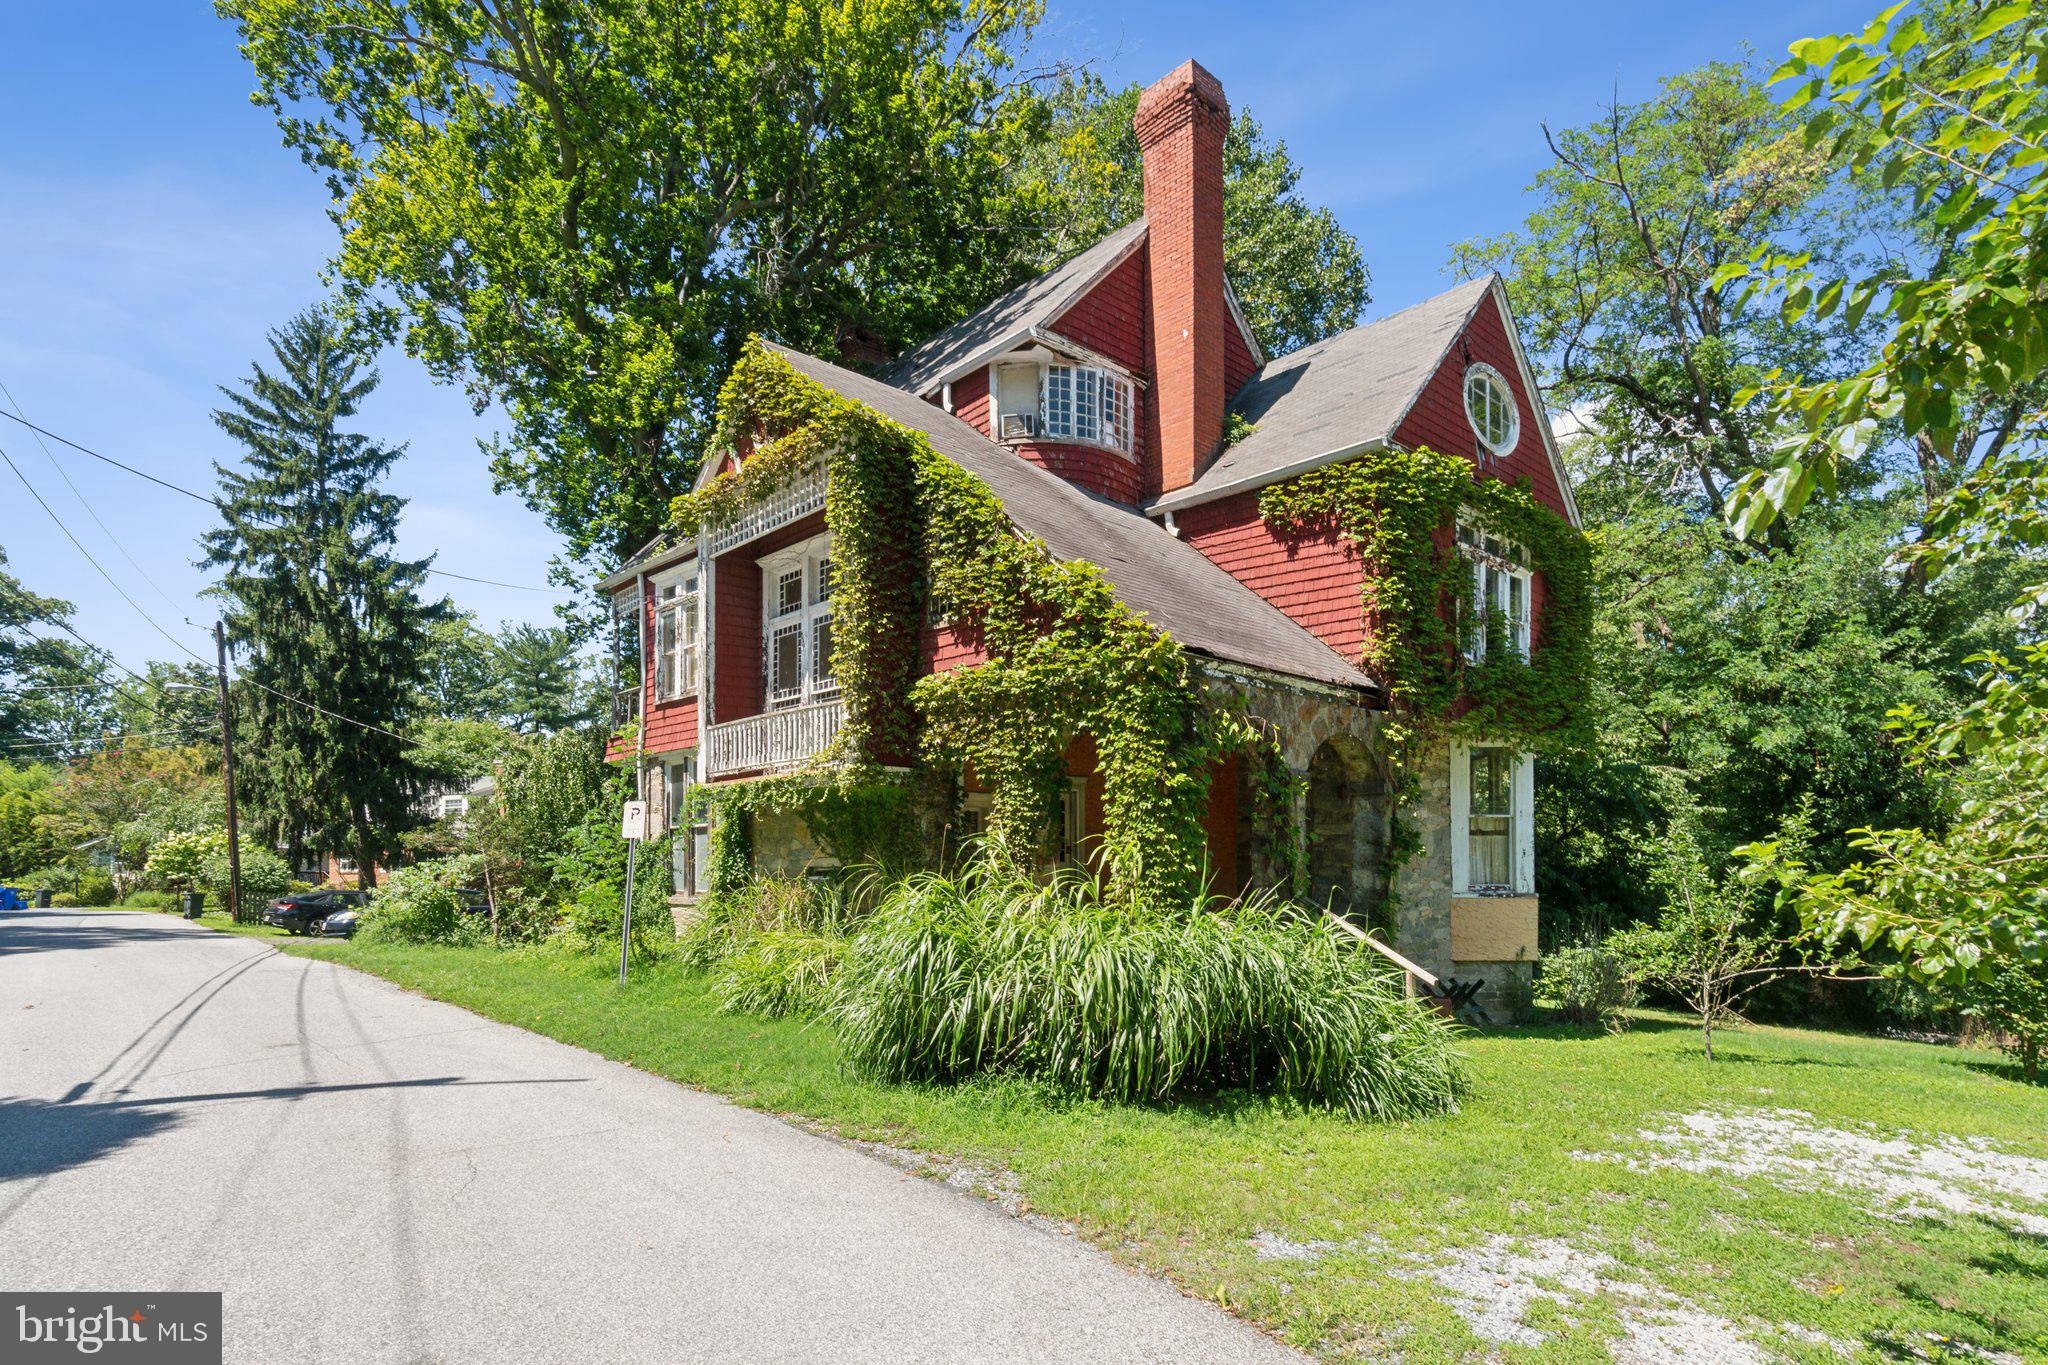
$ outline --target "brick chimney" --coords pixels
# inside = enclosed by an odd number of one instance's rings
[[[1144,205],[1148,223],[1149,290],[1152,310],[1152,392],[1158,430],[1155,492],[1167,493],[1190,484],[1220,449],[1226,417],[1225,328],[1230,325],[1224,287],[1223,236],[1223,145],[1230,118],[1222,86],[1215,76],[1190,59],[1141,95],[1133,121],[1144,165]]]

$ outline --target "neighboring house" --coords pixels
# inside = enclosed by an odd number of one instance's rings
[[[1185,649],[1192,683],[1243,709],[1305,790],[1294,828],[1306,831],[1306,894],[1362,919],[1379,911],[1397,814],[1421,845],[1400,869],[1392,935],[1399,950],[1434,973],[1487,978],[1491,995],[1525,983],[1536,952],[1532,760],[1525,746],[1468,734],[1444,739],[1402,784],[1390,764],[1387,685],[1369,674],[1371,573],[1352,535],[1283,526],[1260,506],[1268,491],[1372,452],[1429,449],[1469,460],[1473,479],[1525,482],[1530,499],[1575,528],[1578,517],[1500,280],[1482,279],[1273,361],[1263,357],[1223,274],[1222,144],[1229,112],[1216,78],[1191,61],[1144,93],[1136,119],[1145,159],[1145,216],[903,355],[876,377],[773,346],[801,378],[899,423],[993,491],[1018,534],[1043,542],[1055,559],[1099,565],[1121,602]],[[604,581],[640,667],[615,757],[638,759],[647,795],[680,814],[689,788],[802,769],[830,745],[848,715],[834,667],[834,564],[822,471],[687,535],[663,535]],[[1474,609],[1450,668],[1539,654],[1546,646],[1546,578],[1500,538],[1448,516],[1432,542],[1470,567]],[[1250,760],[1231,754],[1209,773],[1206,866],[1223,891],[1288,880],[1284,859],[1251,826],[1257,795]],[[1075,861],[1104,828],[1103,783],[1085,734],[1067,750],[1068,789],[1046,847],[1055,860]],[[833,863],[800,819],[760,817],[753,838],[754,865],[786,874]],[[987,659],[971,623],[939,618],[923,631],[921,672],[971,668]],[[701,822],[673,843],[678,900],[703,890],[708,828]],[[954,834],[973,833],[990,798],[969,770],[952,818]],[[745,464],[751,442],[707,455],[700,490]]]
[[[475,804],[496,792],[495,777],[488,774],[467,783],[435,788],[422,795],[414,804],[414,809],[426,820],[463,820]],[[298,878],[318,885],[354,888],[363,883],[356,858],[334,853],[316,855],[309,865],[297,870]],[[378,865],[373,868],[372,884],[380,882],[388,869]]]

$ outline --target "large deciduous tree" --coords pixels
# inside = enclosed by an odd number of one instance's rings
[[[1038,15],[1038,0],[611,0],[569,6],[534,0],[220,0],[290,145],[327,177],[342,238],[336,269],[346,283],[399,301],[407,347],[440,379],[463,384],[477,404],[502,404],[510,429],[491,449],[495,477],[542,513],[578,556],[616,559],[660,526],[671,496],[687,487],[723,376],[751,331],[829,353],[850,339],[885,349],[921,339],[1027,272],[1037,241],[1026,191],[1002,173],[1005,152],[1042,109],[1011,55]]]
[[[317,308],[270,333],[275,369],[259,364],[214,418],[247,452],[241,468],[218,467],[224,525],[205,534],[203,566],[222,570],[214,591],[225,600],[228,637],[242,652],[238,729],[246,806],[253,823],[297,862],[306,851],[349,851],[365,871],[394,852],[424,778],[398,731],[421,687],[428,631],[450,608],[419,597],[428,562],[400,559],[392,550],[403,500],[378,486],[403,451],[344,428],[376,385],[374,340]]]
[[[1355,238],[1340,226],[1328,208],[1310,203],[1299,191],[1300,172],[1283,142],[1270,138],[1248,109],[1235,109],[1224,144],[1226,269],[1248,321],[1268,355],[1280,355],[1354,325],[1369,297],[1369,276]],[[1066,258],[1143,213],[1143,163],[1132,120],[1142,88],[1135,84],[1114,90],[1092,72],[1064,77],[1045,96],[1051,123],[1045,136],[1024,150],[1017,163],[1017,178],[1051,214],[1033,250],[1044,265]]]
[[[1814,492],[1834,488],[1892,440],[1907,442],[1946,476],[1909,556],[1928,578],[1991,554],[2013,555],[2031,572],[2020,613],[2048,606],[2048,403],[2048,2],[2021,0],[1995,6],[1890,8],[1862,30],[1800,40],[1777,77],[1788,83],[1787,107],[1808,111],[1808,141],[1883,184],[1907,186],[1935,231],[1936,247],[1921,269],[1887,268],[1858,278],[1830,272],[1788,244],[1760,256],[1761,274],[1792,321],[1844,312],[1883,319],[1884,341],[1858,371],[1829,384],[1779,379],[1770,394],[1789,431],[1738,488],[1730,511],[1746,535],[1803,511]],[[1784,861],[1789,894],[1817,930],[1892,954],[1903,973],[1987,991],[2004,1009],[2031,1012],[2024,1055],[2037,1066],[2048,952],[2048,652],[2039,644],[2019,654],[1986,656],[1979,700],[1945,722],[1903,707],[1896,719],[1915,757],[1955,777],[1954,821],[1947,830],[1897,829],[1865,833],[1862,860],[1834,876],[1816,877],[1767,845],[1756,856]],[[1752,269],[1736,261],[1720,272],[1730,282]]]
[[[1753,74],[1741,66],[1716,63],[1668,80],[1654,100],[1610,108],[1605,118],[1549,137],[1554,160],[1535,179],[1539,207],[1516,233],[1460,244],[1453,260],[1466,273],[1500,269],[1554,405],[1576,411],[1603,458],[1593,479],[1621,483],[1625,496],[1677,486],[1718,517],[1729,489],[1768,450],[1773,418],[1749,391],[1772,370],[1819,378],[1851,364],[1857,328],[1844,319],[1789,322],[1775,309],[1752,304],[1716,272],[1771,240],[1791,238],[1824,259],[1846,259],[1869,204],[1798,137],[1799,121],[1774,104]]]
[[[73,609],[69,602],[32,593],[6,568],[6,552],[0,549],[0,760],[55,760],[87,750],[100,741],[115,721],[101,667],[90,651],[66,636]]]

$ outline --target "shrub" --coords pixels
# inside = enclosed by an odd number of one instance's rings
[[[1541,988],[1547,1003],[1568,1023],[1588,1027],[1625,1028],[1626,1016],[1620,1012],[1637,1004],[1640,991],[1621,956],[1591,941],[1556,950],[1543,961]]]
[[[418,864],[393,871],[368,904],[357,935],[365,941],[415,944],[468,942],[477,932],[462,907],[460,892],[475,873],[474,859],[455,858]]]
[[[789,1015],[808,1017],[818,1014],[829,1004],[835,970],[850,942],[844,935],[798,929],[779,929],[755,933],[725,961],[716,987],[724,1010],[774,1017]]]
[[[1003,1070],[1116,1099],[1152,1100],[1187,1091],[1235,1087],[1280,1093],[1362,1118],[1399,1118],[1450,1112],[1462,1085],[1452,1026],[1422,1002],[1406,998],[1391,976],[1320,922],[1273,901],[1166,903],[1105,900],[1092,878],[1061,875],[1045,886],[1008,880],[979,865],[954,878],[921,873],[893,886],[841,961],[833,1013],[854,1070],[884,1081],[947,1081]]]
[[[75,893],[78,904],[90,906],[111,906],[117,903],[118,897],[112,877],[98,870],[88,870],[79,875]]]
[[[583,883],[563,906],[556,928],[556,942],[575,952],[618,954],[624,888],[618,883],[601,879]],[[673,941],[673,922],[666,905],[666,872],[663,864],[650,858],[646,875],[636,876],[630,952],[634,961],[651,960]]]
[[[54,864],[24,874],[13,884],[30,889],[49,888],[58,893],[75,892],[78,874],[75,868],[62,864]]]
[[[284,894],[292,884],[290,869],[282,857],[270,849],[244,842],[241,853],[241,885],[243,900],[251,907]],[[208,849],[201,857],[193,880],[198,888],[207,891],[210,902],[225,908],[228,902],[231,866],[224,835],[216,847]]]
[[[129,907],[155,910],[165,908],[173,903],[174,899],[171,893],[159,890],[137,890],[130,893],[122,903]]]
[[[152,847],[147,864],[147,872],[151,879],[174,886],[194,885],[199,881],[204,863],[209,855],[226,850],[226,835],[223,829],[185,831],[165,836]]]
[[[707,894],[700,902],[701,917],[683,932],[678,957],[688,968],[700,970],[716,967],[740,952],[756,935],[779,931],[808,931],[843,937],[853,918],[847,897],[835,884],[775,877],[756,877],[729,884],[728,889]]]
[[[77,908],[81,903],[79,896],[71,891],[54,892],[51,899],[52,906],[56,908]]]

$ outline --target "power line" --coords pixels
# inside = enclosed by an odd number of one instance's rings
[[[172,635],[141,607],[115,580],[54,511],[6,451],[4,447],[0,447],[0,457],[15,474],[50,518],[93,567],[126,602],[148,623],[175,646],[203,663],[204,659]]]
[[[88,750],[92,752],[107,752],[107,750],[90,750],[88,744],[80,741],[39,741],[33,742],[11,743],[0,747],[0,752],[48,749],[69,749]],[[125,742],[132,740],[174,736],[182,738],[191,738],[178,729],[118,733],[110,737]]]
[[[34,433],[35,439],[48,461],[107,539],[165,605],[177,611],[177,606],[113,533],[79,489],[38,431]],[[0,395],[4,395],[16,415],[26,422],[25,411],[3,380],[0,380]]]
[[[225,510],[218,499],[171,482],[101,453],[30,422],[24,417],[0,408],[0,416],[19,423],[39,436],[46,436],[72,449],[190,498],[210,505],[219,510]],[[568,595],[573,595],[570,590],[549,586],[521,585],[432,568],[427,568],[429,574],[521,591]]]

